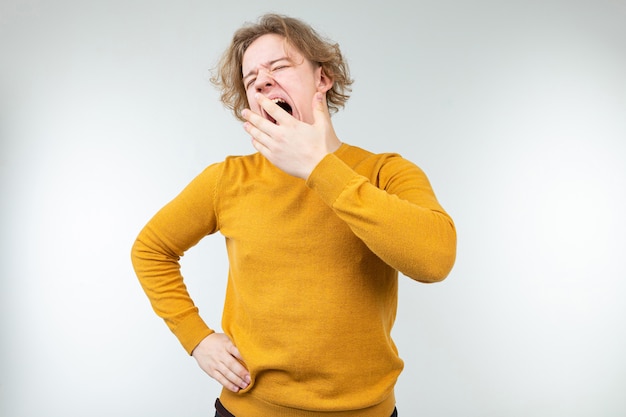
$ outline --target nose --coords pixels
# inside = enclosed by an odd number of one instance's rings
[[[255,88],[257,92],[262,92],[265,88],[273,86],[275,81],[271,71],[263,68],[258,70],[257,76],[255,82]]]

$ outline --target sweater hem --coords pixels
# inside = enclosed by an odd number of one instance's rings
[[[265,417],[269,416],[276,417],[318,417],[322,416],[327,417],[386,417],[392,414],[396,404],[394,392],[392,391],[389,396],[379,403],[362,409],[337,411],[319,410],[306,410],[283,406],[267,402],[257,398],[249,394],[239,394],[223,389],[219,399],[227,410],[237,417]]]

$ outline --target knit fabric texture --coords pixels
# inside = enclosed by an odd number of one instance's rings
[[[344,143],[337,151],[324,157],[306,181],[283,173],[261,155],[234,156],[208,167],[150,220],[140,233],[132,249],[132,261],[139,280],[156,313],[161,316],[189,354],[213,329],[202,319],[187,290],[180,272],[179,258],[204,237],[219,231],[225,238],[230,268],[221,327],[241,352],[253,380],[249,387],[235,394],[224,390],[220,399],[235,416],[324,417],[378,417],[392,414],[395,403],[393,389],[404,364],[390,335],[397,314],[398,272],[419,282],[435,282],[444,279],[453,267],[456,251],[455,223],[439,204],[427,178],[420,168],[397,154],[376,154]]]

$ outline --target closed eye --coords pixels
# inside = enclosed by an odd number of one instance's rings
[[[269,72],[270,76],[273,76],[274,72],[282,70],[291,66],[287,64],[280,64],[274,66],[270,68],[268,72]],[[255,77],[250,77],[246,83],[245,79],[244,78],[245,86],[244,84],[245,89],[247,89],[251,88],[254,83],[255,83],[256,79]],[[282,61],[286,61],[285,57],[273,62]],[[253,76],[252,72],[248,75]]]

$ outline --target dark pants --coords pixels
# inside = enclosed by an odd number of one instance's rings
[[[236,417],[228,411],[224,407],[219,400],[220,399],[217,399],[215,404],[216,412],[215,417]],[[397,409],[395,409],[390,417],[396,417],[398,416]]]

